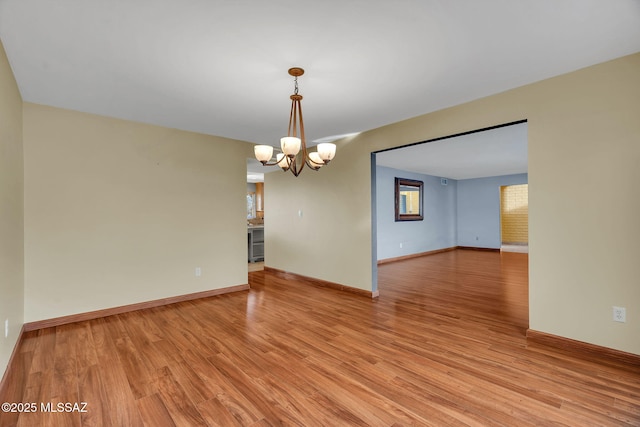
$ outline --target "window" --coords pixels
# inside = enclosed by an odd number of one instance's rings
[[[251,219],[256,218],[256,194],[254,193],[247,193],[247,219]]]

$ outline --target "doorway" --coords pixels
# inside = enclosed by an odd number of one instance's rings
[[[247,246],[248,272],[263,270],[264,266],[265,253],[264,222],[265,215],[264,178],[264,174],[261,169],[263,166],[254,159],[249,158],[247,161],[247,191],[246,195],[247,207]]]
[[[526,192],[526,236],[519,248],[528,248],[528,172],[527,121],[523,120],[516,122],[416,143],[372,153],[372,275],[374,292],[378,292],[378,263],[390,263],[442,252],[459,253],[458,249],[472,249],[494,255],[484,255],[498,262],[511,262],[517,257],[524,257],[524,265],[528,264],[528,256],[524,254],[495,254],[502,250],[501,211],[501,188],[525,184]],[[400,223],[393,221],[393,196],[391,183],[394,177],[422,180],[425,186],[424,205],[424,220],[410,223]],[[510,243],[521,243],[523,239],[510,238]]]
[[[528,184],[521,184],[519,185],[509,185],[500,187],[500,211],[501,233],[501,250],[508,252],[528,252]]]

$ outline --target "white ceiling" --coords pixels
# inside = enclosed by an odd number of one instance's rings
[[[429,175],[459,180],[485,177],[527,173],[528,169],[527,144],[527,123],[516,124],[410,146],[402,148],[376,153],[376,164],[382,166]]]
[[[370,129],[640,51],[640,0],[546,0],[526,1],[500,0],[295,0],[0,0],[0,35],[22,95],[26,101],[260,143],[276,145],[286,130],[293,82],[286,70],[292,66],[304,67],[307,73],[299,79],[308,141]]]

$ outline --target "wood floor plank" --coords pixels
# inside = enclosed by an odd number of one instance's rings
[[[90,321],[92,326],[92,334],[98,360],[98,369],[101,382],[107,392],[103,399],[102,404],[108,408],[108,413],[113,425],[132,426],[142,426],[143,422],[123,366],[108,329],[115,320],[102,318]],[[99,403],[88,401],[89,408]]]
[[[256,408],[250,400],[246,398],[240,390],[236,387],[234,383],[228,381],[226,376],[209,360],[204,358],[198,353],[188,351],[183,354],[185,360],[193,370],[214,393],[218,402],[213,402],[214,406],[219,403],[243,425],[249,425],[257,421],[262,417],[258,408]]]
[[[130,341],[130,344],[134,349],[137,354],[137,359],[141,360],[149,372],[153,372],[168,365],[170,359],[162,352],[155,351],[154,346],[152,346],[161,340],[161,336],[154,326],[153,321],[151,321],[150,316],[138,316],[133,313],[126,313],[117,316],[119,321],[118,324],[124,329],[117,331],[120,336],[126,335]],[[149,331],[156,331],[150,333]]]
[[[33,360],[33,356],[32,352],[22,352],[18,351],[14,357],[8,379],[5,383],[5,389],[0,391],[1,403],[16,403],[23,402],[22,398],[28,391],[32,387],[38,387],[28,383],[29,377],[30,366]],[[11,411],[11,407],[9,411],[4,410],[0,411],[0,426],[9,426],[16,425],[20,416],[20,412]]]
[[[528,327],[528,254],[519,254],[457,250],[380,265],[378,273],[379,298],[375,300],[318,285],[277,271],[250,272],[251,291],[194,300],[25,333],[12,363],[5,389],[0,391],[4,401],[87,401],[90,413],[0,413],[0,426],[143,426],[213,426],[338,425],[361,426],[640,426],[640,366],[618,359],[527,341],[525,334]]]
[[[192,426],[206,426],[206,423],[194,404],[188,397],[184,391],[182,386],[177,382],[169,368],[161,368],[157,373],[156,386],[163,403],[170,415],[177,425]]]
[[[153,395],[145,396],[137,400],[137,404],[145,425],[147,427],[175,427],[176,424],[170,414],[159,395],[154,393]]]
[[[97,355],[90,323],[85,321],[76,324],[77,328],[74,331],[74,340],[76,359],[76,367],[78,379],[78,403],[82,405],[92,403],[91,407],[87,407],[86,412],[80,412],[81,426],[95,426],[97,427],[112,424],[108,408],[105,404],[106,400],[106,391],[102,383],[98,367],[98,355]]]
[[[199,377],[190,364],[183,359],[179,362],[172,362],[167,366],[176,380],[183,388],[190,401],[196,404],[209,400],[215,397],[215,394],[212,390],[201,377]]]
[[[86,412],[81,412],[81,422],[82,426],[93,426],[98,427],[108,425],[114,425],[109,407],[107,404],[109,391],[105,389],[101,376],[97,362],[78,371],[79,379],[79,403],[87,403]]]
[[[77,348],[75,340],[77,339],[77,331],[80,329],[77,324],[68,324],[56,328],[56,345],[54,351],[54,358],[53,379],[51,389],[51,394],[45,402],[50,402],[57,408],[57,404],[75,403],[79,402],[78,387],[79,378],[77,367]],[[56,421],[56,425],[71,426],[81,426],[80,412],[70,412],[68,413],[55,413]]]
[[[218,427],[240,427],[244,425],[249,425],[255,423],[243,423],[241,417],[236,418],[236,416],[229,410],[227,406],[222,403],[221,400],[216,397],[209,400],[198,403],[197,406],[199,411],[209,426]]]
[[[254,407],[258,409],[260,418],[264,418],[276,420],[282,420],[286,424],[291,423],[290,416],[286,411],[282,411],[280,407],[275,405],[270,395],[256,392],[256,380],[242,369],[245,365],[236,364],[237,359],[231,359],[223,354],[218,354],[210,358],[211,362],[224,376],[229,381],[233,384],[246,400],[248,400]]]

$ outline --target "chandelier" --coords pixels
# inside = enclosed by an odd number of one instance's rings
[[[294,76],[294,93],[290,97],[292,102],[287,136],[281,139],[281,150],[272,162],[273,152],[273,147],[269,145],[258,145],[253,148],[257,160],[261,162],[263,166],[278,166],[284,171],[290,170],[296,178],[301,172],[305,165],[316,171],[328,163],[335,157],[336,145],[332,143],[321,143],[317,145],[317,151],[309,152],[306,145],[301,103],[303,96],[298,94],[298,86],[297,77],[304,75],[304,69],[295,67],[288,70],[289,75]]]

